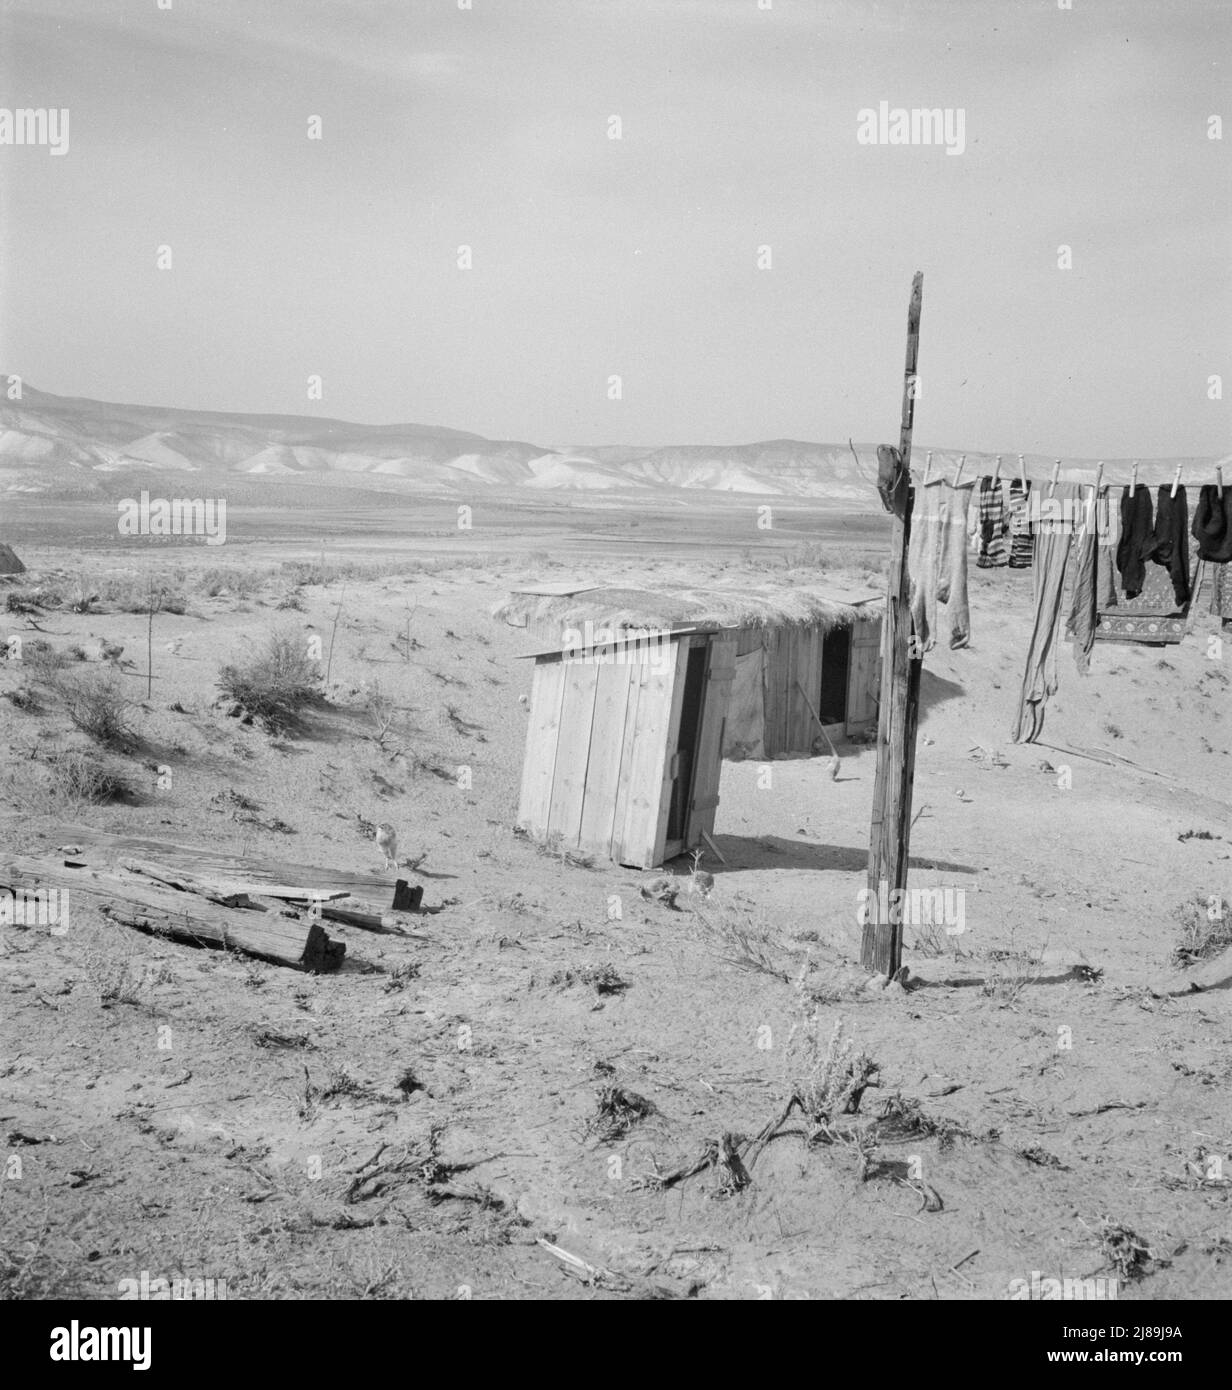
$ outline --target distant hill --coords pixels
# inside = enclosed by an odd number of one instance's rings
[[[116,403],[58,396],[24,385],[21,401],[0,401],[0,492],[75,497],[108,494],[120,474],[128,484],[134,476],[201,474],[197,487],[223,487],[229,474],[326,481],[325,475],[367,475],[368,484],[395,491],[471,495],[477,487],[556,493],[697,492],[823,499],[837,507],[867,507],[874,501],[875,447],[859,444],[860,469],[847,446],[783,439],[743,444],[639,446],[613,445],[539,445],[522,441],[490,439],[462,430],[410,423],[376,426],[309,416],[235,414]],[[1186,481],[1213,481],[1213,459],[1142,460],[1139,478],[1145,483],[1169,480],[1178,462],[1184,465]],[[967,453],[967,476],[992,470],[992,454]],[[1109,459],[1104,470],[1107,482],[1128,480],[1129,461]],[[934,451],[934,468],[951,473],[959,458],[958,450]],[[1032,454],[1026,461],[1032,477],[1047,477],[1053,460]],[[1016,457],[1005,455],[1004,475],[1017,471]],[[925,454],[919,449],[913,461],[919,466]]]

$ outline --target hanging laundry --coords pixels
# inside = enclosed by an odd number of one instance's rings
[[[1116,555],[1117,567],[1125,596],[1132,599],[1142,592],[1146,574],[1145,560],[1154,543],[1152,506],[1149,489],[1144,487],[1124,490],[1121,501],[1121,535]]]
[[[1089,673],[1090,655],[1098,625],[1098,571],[1100,563],[1106,554],[1099,545],[1097,500],[1093,487],[1083,507],[1077,533],[1078,548],[1074,565],[1072,606],[1065,630],[1073,639],[1075,661],[1078,671],[1084,675]]]
[[[1010,487],[1009,510],[1010,550],[1008,563],[1011,568],[1029,568],[1032,563],[1034,544],[1029,508],[1030,481],[1019,478],[1011,481]]]
[[[950,647],[957,650],[969,644],[970,628],[966,536],[974,481],[965,485],[947,487],[948,497],[943,494],[938,508],[941,525],[941,541],[938,557],[938,601],[946,606],[951,626]]]
[[[1096,578],[1097,602],[1099,611],[1116,607],[1118,601],[1115,580],[1115,565],[1116,551],[1120,537],[1120,507],[1113,504],[1111,489],[1105,487],[1101,492],[1097,511],[1098,523],[1098,547]]]
[[[973,485],[953,489],[947,481],[939,480],[916,488],[908,552],[908,567],[910,579],[909,602],[916,637],[923,651],[932,650],[939,630],[938,604],[946,605],[951,627],[950,646],[964,647],[969,639],[969,619],[966,547],[964,543],[967,507]]]
[[[1198,544],[1198,558],[1222,564],[1232,561],[1232,486],[1220,489],[1217,485],[1210,484],[1202,486],[1195,512],[1192,533]]]
[[[1187,604],[1190,598],[1189,576],[1188,521],[1187,495],[1184,486],[1177,486],[1175,497],[1170,487],[1159,487],[1153,536],[1149,557],[1154,563],[1167,569],[1172,582],[1177,607]]]
[[[978,512],[980,525],[977,567],[999,567],[1007,565],[1009,558],[1008,525],[1004,496],[1004,483],[985,477],[980,480],[980,491]]]
[[[1043,731],[1046,701],[1058,688],[1056,649],[1059,619],[1067,565],[1073,538],[1072,528],[1065,525],[1038,527],[1035,538],[1033,575],[1034,619],[1019,703],[1012,731],[1013,742],[1035,742]],[[1067,483],[1058,485],[1055,495],[1064,503],[1077,496],[1077,486]]]

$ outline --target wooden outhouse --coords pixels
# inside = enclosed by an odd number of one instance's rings
[[[494,614],[538,639],[518,824],[535,838],[647,868],[694,847],[713,829],[722,759],[807,756],[839,740],[876,727],[881,609],[876,595],[783,586],[754,589],[650,591],[553,583],[517,591]]]
[[[659,634],[653,641],[620,639],[580,650],[560,649],[535,653],[529,724],[517,824],[537,841],[603,856],[635,867],[650,868],[698,845],[714,828],[729,690],[734,669],[735,643],[731,633],[686,629]]]

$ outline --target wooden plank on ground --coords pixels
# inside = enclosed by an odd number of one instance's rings
[[[254,906],[250,899],[259,896],[298,901],[329,902],[350,896],[346,890],[305,889],[301,886],[259,883],[251,879],[242,881],[221,875],[196,875],[184,869],[154,864],[121,856],[115,862],[126,874],[134,874],[180,891],[191,892],[225,906]]]
[[[226,908],[193,894],[145,884],[136,879],[85,867],[67,869],[62,863],[23,856],[10,856],[0,862],[0,886],[16,893],[55,889],[102,899],[101,909],[121,924],[186,943],[226,948],[300,970],[326,972],[338,969],[345,954],[345,944],[331,940],[319,923],[271,912]]]
[[[55,851],[63,860],[70,859],[100,868],[116,865],[125,857],[146,858],[168,868],[180,868],[199,878],[214,875],[269,897],[326,899],[366,890],[386,893],[390,885],[385,877],[337,869],[234,855],[201,844],[189,845],[137,835],[119,835],[72,823],[57,827]]]

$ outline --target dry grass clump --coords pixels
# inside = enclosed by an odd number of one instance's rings
[[[634,1126],[658,1112],[657,1107],[647,1098],[616,1085],[605,1085],[598,1093],[596,1099],[596,1113],[588,1120],[586,1133],[605,1143],[614,1142],[625,1136]]]
[[[28,713],[39,713],[43,708],[35,694],[28,688],[21,686],[3,692],[5,698],[18,710]]]
[[[46,758],[50,789],[54,797],[73,806],[107,804],[133,800],[134,789],[126,776],[89,748],[72,748],[49,753]]]
[[[897,1093],[885,1099],[875,1122],[880,1137],[889,1140],[901,1140],[920,1137],[937,1139],[939,1148],[943,1150],[950,1148],[958,1137],[970,1138],[970,1132],[958,1122],[948,1119],[938,1119],[926,1113],[918,1099],[906,1098]]]
[[[1174,914],[1180,926],[1180,937],[1172,953],[1172,963],[1185,967],[1218,954],[1232,944],[1232,906],[1222,896],[1198,894],[1177,908]]]
[[[320,679],[316,665],[307,654],[302,637],[289,631],[271,633],[261,648],[241,663],[224,665],[220,670],[217,683],[224,696],[233,700],[247,713],[260,720],[270,732],[282,732],[296,727],[302,710],[318,699]]]
[[[1112,1220],[1106,1216],[1101,1219],[1098,1239],[1105,1258],[1123,1281],[1132,1282],[1142,1277],[1152,1263],[1158,1263],[1159,1259],[1143,1239],[1127,1225]]]
[[[105,576],[100,580],[96,599],[108,605],[113,611],[133,613],[166,612],[180,615],[187,611],[187,598],[181,590],[145,577],[125,576]]]
[[[146,1002],[146,996],[159,985],[174,980],[174,974],[164,963],[144,960],[136,953],[116,951],[100,937],[89,937],[79,945],[78,960],[103,1009],[116,1004],[137,1005]]]
[[[224,594],[242,599],[250,598],[263,588],[271,575],[271,571],[255,567],[213,566],[202,571],[197,580],[197,586],[200,592],[209,597],[217,597]]]
[[[583,984],[593,989],[597,995],[619,995],[628,988],[628,983],[609,962],[596,965],[587,965],[575,970],[571,969],[554,972],[548,982],[550,986],[565,987],[575,984]]]

